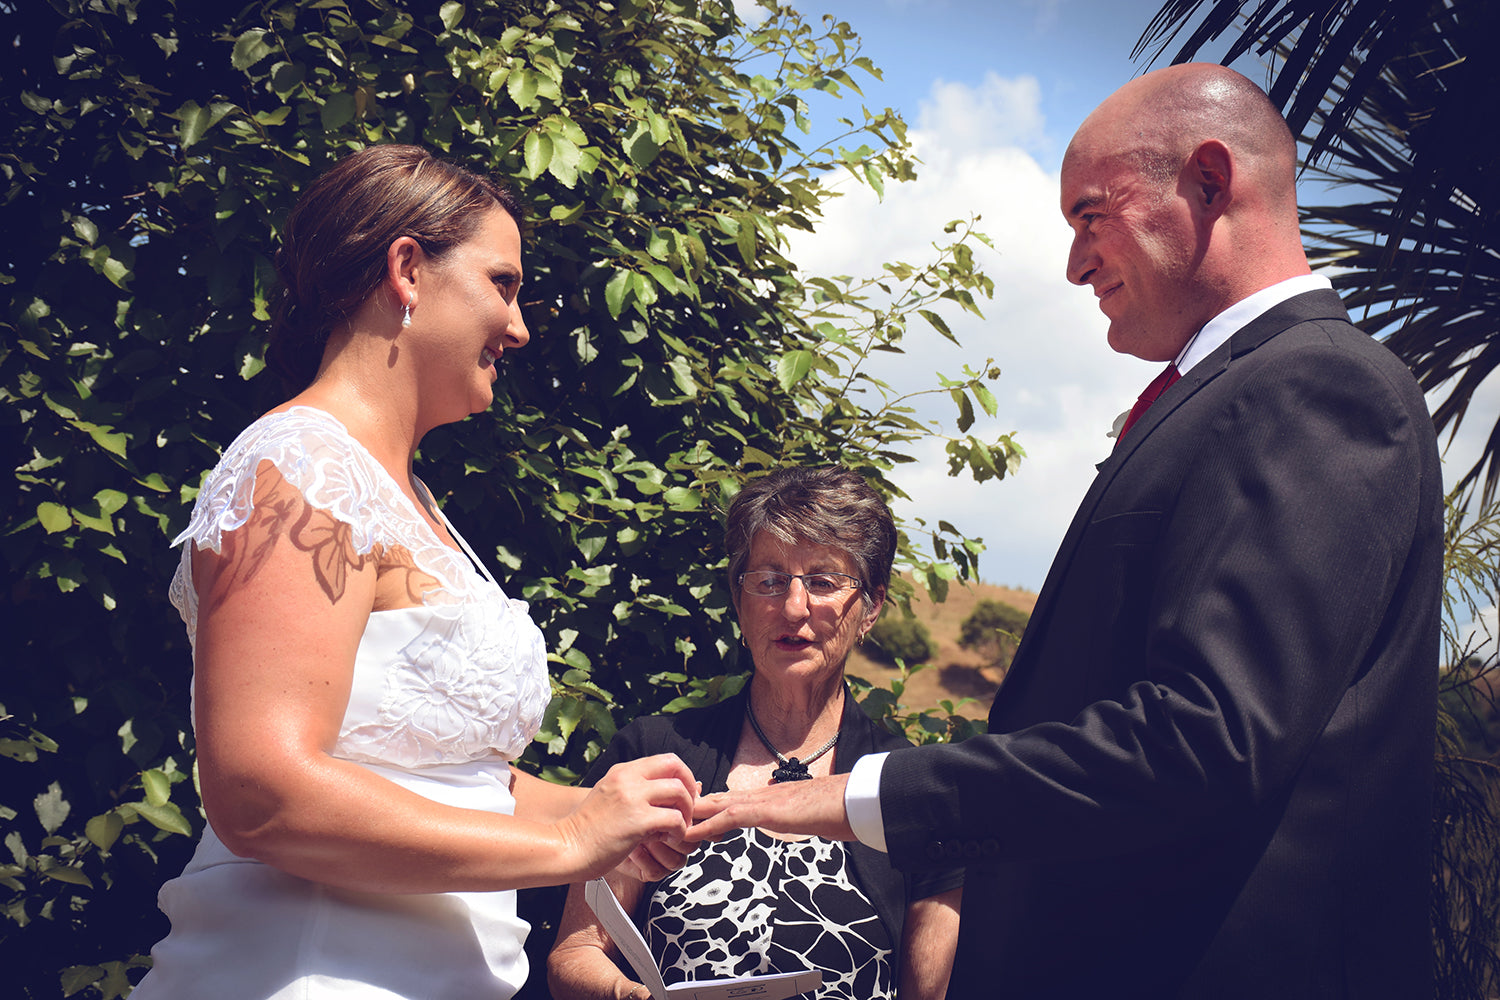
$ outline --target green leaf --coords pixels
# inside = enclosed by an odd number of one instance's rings
[[[113,284],[120,288],[125,288],[125,280],[129,273],[128,269],[123,262],[115,258],[111,257],[103,260],[100,266],[101,273]]]
[[[539,84],[538,76],[534,71],[520,67],[514,67],[511,71],[506,82],[507,91],[512,100],[521,111],[529,110],[535,105]]]
[[[77,868],[62,865],[60,866],[44,867],[40,869],[40,874],[49,879],[70,884],[78,885],[92,888],[93,884],[86,874]]]
[[[693,369],[687,360],[681,357],[677,357],[668,362],[668,369],[672,376],[674,384],[685,397],[695,397],[698,392],[698,386],[693,377]]]
[[[265,39],[268,33],[265,29],[253,28],[243,33],[236,39],[231,56],[231,65],[237,70],[246,70],[276,50]]]
[[[587,563],[597,559],[608,540],[606,536],[600,536],[582,537],[576,540],[576,544],[580,555]]]
[[[70,966],[63,969],[60,974],[60,984],[65,998],[73,996],[104,978],[105,970],[98,966]]]
[[[605,297],[606,305],[613,319],[618,319],[623,311],[625,296],[631,284],[632,272],[622,269],[614,271],[605,288]]]
[[[208,131],[233,109],[234,105],[218,101],[206,108],[200,107],[195,101],[189,100],[183,103],[173,115],[180,123],[178,133],[180,146],[185,150],[198,143]]]
[[[745,216],[740,219],[740,224],[736,237],[736,244],[741,257],[744,263],[748,266],[755,264],[756,248],[755,222],[749,217]]]
[[[571,188],[576,185],[581,159],[581,151],[572,141],[561,135],[553,135],[549,137],[551,142],[551,153],[547,166],[548,171],[566,187]]]
[[[950,389],[950,396],[959,410],[957,426],[961,432],[966,432],[973,424],[975,417],[971,401],[961,388]]]
[[[38,759],[37,747],[30,741],[0,738],[0,756],[27,763],[34,762]]]
[[[53,102],[30,91],[21,91],[21,102],[27,109],[39,114],[47,114],[53,109]]]
[[[371,44],[378,47],[408,54],[415,54],[418,50],[396,38],[385,35],[372,35],[368,39]]]
[[[540,177],[547,169],[552,158],[553,144],[551,137],[537,129],[527,133],[524,143],[524,154],[527,176],[532,179]]]
[[[112,432],[106,428],[90,424],[86,425],[80,424],[100,447],[113,454],[124,457],[126,453],[126,435],[118,432]]]
[[[357,108],[355,94],[346,90],[329,94],[320,110],[320,125],[324,132],[335,132],[347,125],[354,118]]]
[[[47,533],[52,534],[68,530],[73,526],[72,516],[65,506],[52,502],[45,502],[38,505],[36,511],[38,520]]]
[[[976,382],[971,388],[972,393],[988,416],[993,417],[997,416],[998,406],[996,397],[984,384]]]
[[[102,851],[108,852],[116,841],[124,828],[124,822],[116,812],[112,810],[89,819],[85,827],[85,837]]]
[[[284,99],[294,92],[303,82],[306,71],[304,66],[299,63],[282,62],[275,65],[272,70],[270,78],[272,89],[278,96]]]
[[[449,0],[441,5],[439,12],[440,19],[446,30],[452,31],[458,26],[465,14],[465,9],[463,4],[454,0]]]
[[[624,150],[631,161],[637,168],[644,168],[650,165],[659,154],[661,146],[652,136],[649,126],[644,122],[637,122],[624,144]]]
[[[143,771],[141,776],[146,798],[146,802],[154,806],[163,806],[170,800],[170,781],[164,773],[156,769]]]
[[[129,803],[128,807],[157,828],[167,832],[188,835],[192,833],[191,826],[175,804],[154,805],[148,802]]]
[[[681,283],[671,270],[660,264],[654,263],[649,263],[643,266],[643,271],[651,276],[661,288],[670,294],[678,294],[682,289]]]
[[[63,798],[60,783],[52,782],[46,791],[36,796],[33,801],[36,814],[41,825],[48,834],[55,833],[66,819],[71,810],[71,805]]]
[[[806,350],[794,350],[786,353],[778,360],[776,373],[778,383],[783,391],[789,391],[808,374],[813,364],[813,352]]]
[[[918,314],[943,336],[954,343],[959,343],[951,331],[945,320],[938,313],[925,309],[918,309]]]
[[[114,535],[114,527],[112,522],[108,517],[95,514],[87,510],[75,508],[70,512],[78,524],[86,528],[106,534]]]
[[[700,509],[702,505],[702,498],[698,492],[684,487],[673,487],[663,492],[662,499],[671,509],[683,511],[694,511]]]

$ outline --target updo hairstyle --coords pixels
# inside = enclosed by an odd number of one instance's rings
[[[280,285],[267,354],[268,363],[294,392],[306,387],[316,374],[330,334],[345,324],[385,279],[389,246],[401,236],[410,236],[434,259],[469,238],[479,227],[486,211],[499,206],[520,224],[522,212],[513,194],[494,180],[439,159],[416,145],[375,145],[345,157],[304,190],[286,223],[276,261]]]
[[[851,556],[863,585],[862,596],[867,611],[874,607],[875,595],[888,589],[897,542],[894,520],[888,505],[862,476],[841,466],[829,466],[813,468],[788,467],[748,483],[729,505],[724,535],[731,595],[738,612],[739,598],[738,578],[745,570],[753,540],[762,530],[787,545],[820,545],[838,549]]]

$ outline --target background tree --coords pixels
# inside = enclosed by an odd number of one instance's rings
[[[1137,56],[1154,47],[1158,55],[1186,25],[1203,15],[1173,59],[1184,62],[1225,33],[1235,36],[1222,60],[1226,64],[1248,52],[1277,55],[1267,88],[1305,147],[1304,172],[1342,190],[1343,203],[1302,208],[1303,231],[1314,265],[1325,265],[1359,326],[1381,339],[1411,367],[1423,388],[1440,401],[1433,414],[1438,429],[1455,435],[1476,394],[1500,361],[1500,133],[1484,126],[1478,102],[1500,86],[1500,6],[1486,0],[1287,0],[1250,4],[1236,0],[1175,0],[1164,5],[1135,47]],[[1433,922],[1440,997],[1484,999],[1500,993],[1500,757],[1481,740],[1494,723],[1495,654],[1454,622],[1479,622],[1500,588],[1494,497],[1500,477],[1500,422],[1498,418],[1475,465],[1456,484],[1449,527],[1445,667],[1440,686]]]
[[[323,0],[263,0],[235,5],[52,0],[0,9],[10,46],[0,86],[3,264],[0,270],[0,448],[13,475],[0,484],[1,615],[12,626],[0,691],[0,816],[5,824],[0,960],[8,990],[21,997],[122,996],[163,929],[155,889],[184,863],[200,820],[187,709],[190,652],[167,593],[178,554],[167,550],[219,449],[282,393],[261,368],[277,232],[300,188],[343,154],[372,142],[410,141],[516,181],[531,209],[523,303],[534,340],[504,371],[493,410],[424,441],[424,473],[514,594],[531,601],[554,656],[555,697],[531,763],[565,777],[583,766],[625,717],[717,697],[740,683],[717,513],[744,479],[786,463],[842,461],[900,497],[893,471],[915,439],[935,433],[860,365],[869,352],[897,350],[909,322],[947,331],[938,306],[975,310],[992,285],[974,266],[967,222],[937,233],[932,260],[891,266],[870,280],[804,278],[781,253],[786,230],[812,226],[835,170],[877,187],[914,173],[901,121],[861,108],[829,146],[802,150],[806,90],[857,91],[852,73],[873,71],[846,24],[809,24],[785,8],[746,33],[718,0],[493,0],[482,4]],[[938,387],[961,406],[949,462],[982,478],[1005,476],[1021,458],[1013,441],[964,437],[975,406],[994,412],[988,362]],[[980,544],[943,525],[902,532],[900,563],[934,593],[973,573]],[[907,721],[889,697],[875,712]]]
[[[938,651],[938,646],[926,624],[893,608],[885,613],[870,630],[867,644],[862,647],[862,651],[873,659],[892,664],[900,661],[909,667],[928,662]]]
[[[961,624],[960,645],[964,648],[979,652],[1003,670],[1008,670],[1029,619],[1028,614],[1004,602],[992,599],[983,599],[977,603],[972,611]]]

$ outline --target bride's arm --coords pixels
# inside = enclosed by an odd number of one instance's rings
[[[261,466],[250,522],[223,537],[220,552],[196,551],[193,560],[194,582],[200,598],[195,665],[196,711],[200,782],[208,819],[227,848],[301,877],[352,889],[393,892],[503,889],[578,881],[614,868],[644,837],[681,837],[692,802],[691,775],[675,757],[651,757],[614,770],[565,814],[557,805],[515,817],[439,805],[331,754],[350,694],[356,650],[376,597],[375,562],[354,552],[347,529],[327,513],[312,507],[268,465]]]
[[[521,771],[512,764],[511,792],[516,802],[515,815],[539,822],[556,822],[575,810],[583,803],[590,789],[582,787],[559,785]]]

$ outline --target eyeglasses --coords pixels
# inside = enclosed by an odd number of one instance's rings
[[[814,599],[833,599],[849,589],[862,589],[863,583],[857,578],[841,573],[790,574],[771,571],[754,571],[741,574],[737,581],[744,592],[750,596],[771,597],[787,594],[793,579],[800,580],[808,596]]]

